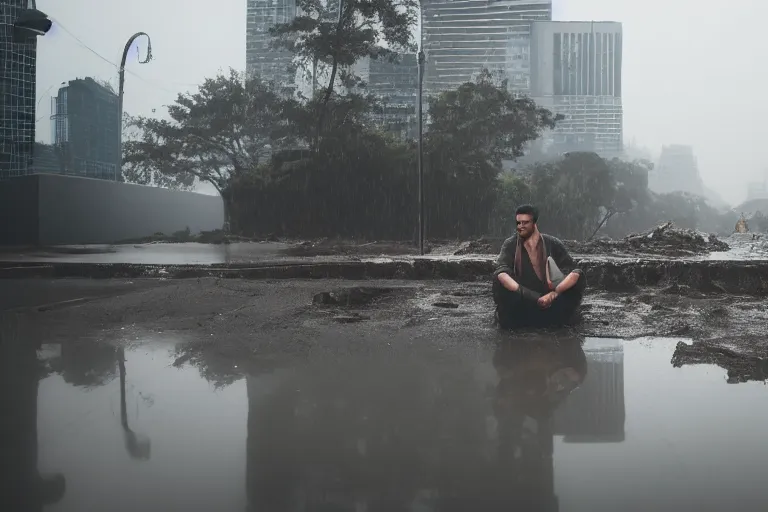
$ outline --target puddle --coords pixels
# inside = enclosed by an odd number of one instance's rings
[[[52,372],[40,379],[23,369],[36,363],[22,354],[3,374],[3,417],[19,418],[0,439],[7,463],[18,465],[17,476],[54,472],[63,475],[66,489],[47,490],[50,511],[108,510],[113,511],[375,511],[522,510],[567,512],[765,510],[768,490],[764,484],[768,465],[768,388],[762,383],[727,384],[724,370],[707,365],[673,368],[670,362],[677,340],[618,341],[601,339],[564,339],[558,344],[534,340],[516,345],[481,343],[430,351],[416,347],[411,353],[384,352],[307,361],[294,367],[245,378],[219,390],[201,378],[196,367],[173,367],[172,346],[145,345],[126,350],[122,370],[119,351],[47,347],[36,356],[46,361]]]

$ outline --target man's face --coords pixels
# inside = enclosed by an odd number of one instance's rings
[[[518,235],[522,238],[525,239],[531,236],[535,229],[535,224],[533,221],[533,216],[528,214],[517,214],[516,217],[516,227]]]

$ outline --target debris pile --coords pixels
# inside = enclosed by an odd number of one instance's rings
[[[710,234],[707,238],[696,231],[674,227],[673,222],[667,222],[647,232],[638,234],[631,234],[620,240],[598,240],[587,242],[577,242],[571,241],[565,242],[569,250],[578,254],[597,254],[614,255],[649,254],[672,257],[692,256],[730,250],[729,245],[718,239],[716,235]]]
[[[498,254],[500,250],[503,240],[497,240],[485,238],[481,238],[479,239],[462,242],[458,249],[453,254],[457,256],[475,254]]]

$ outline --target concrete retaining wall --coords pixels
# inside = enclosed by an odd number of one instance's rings
[[[128,239],[148,236],[158,232],[168,234],[189,228],[192,233],[222,228],[224,220],[223,206],[220,197],[187,192],[87,178],[57,175],[32,175],[0,181],[0,243],[7,245],[109,244]]]
[[[389,260],[288,263],[201,265],[156,265],[65,263],[8,262],[0,264],[0,278],[46,277],[51,278],[79,277],[86,278],[196,278],[205,277],[255,279],[321,279],[325,278],[362,280],[367,279],[443,279],[463,281],[491,280],[494,263],[491,258],[455,260],[421,259],[395,259]],[[592,291],[636,292],[645,287],[663,287],[667,293],[684,294],[689,291],[699,293],[719,293],[768,297],[768,261],[756,262],[732,261],[650,261],[582,260],[579,266],[587,272],[588,289]]]

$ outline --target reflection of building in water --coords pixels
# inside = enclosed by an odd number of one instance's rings
[[[16,329],[16,319],[0,311],[0,415],[4,418],[0,423],[0,451],[5,471],[0,479],[0,509],[18,512],[41,512],[44,506],[59,502],[65,494],[66,485],[64,476],[60,473],[45,475],[38,472],[38,440],[37,423],[38,401],[38,382],[44,371],[37,358],[38,345],[20,337]]]
[[[624,440],[625,433],[624,429],[625,421],[623,348],[620,342],[614,342],[606,340],[589,340],[583,347],[588,360],[588,369],[586,379],[579,388],[574,391],[555,413],[555,435],[564,435],[564,442],[620,442]]]
[[[355,360],[347,364],[321,365],[247,378],[248,406],[246,485],[250,511],[327,510],[355,512],[361,510],[438,510],[445,512],[479,509],[557,511],[559,506],[554,487],[553,464],[554,436],[559,434],[571,439],[602,441],[623,436],[623,392],[621,348],[587,345],[589,364],[578,338],[557,343],[505,344],[498,347],[492,363],[469,364],[466,358],[427,364],[421,362],[371,363]]]

